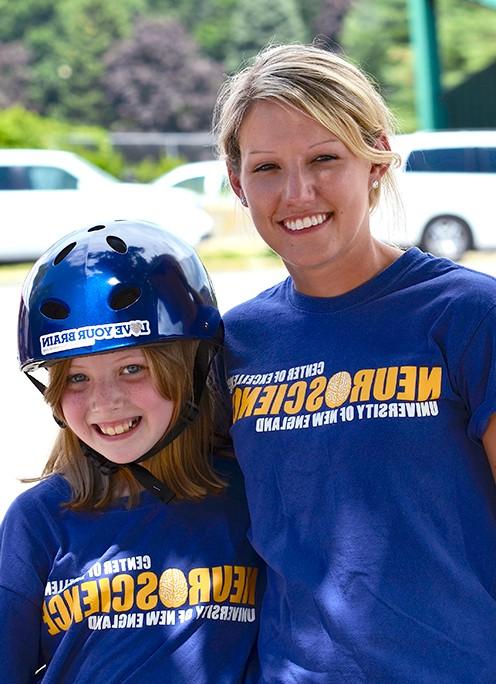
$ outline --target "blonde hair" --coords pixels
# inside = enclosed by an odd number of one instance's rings
[[[268,47],[260,52],[249,65],[233,76],[227,79],[221,88],[214,111],[213,123],[219,152],[235,173],[239,173],[241,156],[239,141],[240,130],[245,116],[254,102],[269,100],[294,107],[305,113],[324,126],[346,145],[352,153],[375,164],[383,164],[389,166],[380,183],[397,198],[398,194],[391,168],[399,164],[399,155],[389,150],[380,147],[381,136],[394,134],[394,124],[392,114],[370,79],[357,67],[339,55],[312,45],[293,44]],[[380,187],[370,192],[370,209],[378,204]]]
[[[195,500],[222,491],[224,484],[214,471],[211,460],[213,432],[213,391],[207,383],[202,396],[199,415],[173,442],[141,464],[170,488],[178,498]],[[77,437],[70,427],[60,431],[41,477],[57,473],[63,475],[72,488],[72,497],[67,506],[72,509],[104,509],[117,497],[125,493],[129,495],[129,505],[135,505],[141,487],[125,467],[110,476],[103,474],[83,453]],[[198,341],[182,340],[153,346],[141,346],[150,370],[152,379],[161,395],[174,401],[174,409],[170,425],[174,424],[184,404],[192,395],[193,379],[192,374]],[[49,370],[49,384],[44,397],[59,420],[64,420],[61,403],[71,359],[56,362]]]

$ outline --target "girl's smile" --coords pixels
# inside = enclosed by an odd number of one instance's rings
[[[71,363],[61,403],[66,423],[81,440],[113,462],[123,464],[133,461],[145,453],[157,443],[169,426],[174,409],[174,402],[164,397],[157,391],[141,348],[136,348],[96,355],[75,358]]]

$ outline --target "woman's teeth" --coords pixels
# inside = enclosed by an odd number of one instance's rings
[[[314,226],[322,224],[326,220],[328,216],[327,214],[316,214],[316,215],[304,217],[304,218],[293,220],[287,220],[283,221],[283,225],[288,229],[292,231],[297,231]]]
[[[138,416],[118,424],[111,425],[98,425],[99,430],[106,436],[113,436],[123,434],[127,432],[136,427],[140,420]]]

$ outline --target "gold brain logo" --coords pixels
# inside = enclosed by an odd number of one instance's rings
[[[159,584],[159,596],[164,606],[168,608],[176,608],[184,605],[188,597],[188,585],[185,576],[181,570],[174,568],[169,568],[162,573]]]
[[[344,370],[331,376],[328,381],[325,396],[326,404],[331,408],[335,408],[340,406],[347,400],[351,390],[352,384],[352,379],[350,374]]]

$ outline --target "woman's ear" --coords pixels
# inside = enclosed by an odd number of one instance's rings
[[[243,195],[242,189],[239,176],[232,168],[231,164],[227,163],[227,171],[229,180],[231,187],[236,195],[241,199]]]
[[[387,171],[390,165],[391,164],[385,163],[381,164],[377,163],[372,165],[371,170],[371,182],[380,181],[382,177]],[[390,143],[387,135],[383,131],[379,136],[376,141],[375,146],[378,150],[387,151],[391,151]]]
[[[245,195],[242,188],[239,175],[233,169],[229,163],[227,166],[228,175],[230,184],[234,192],[237,196],[244,207],[248,207],[248,203]]]

